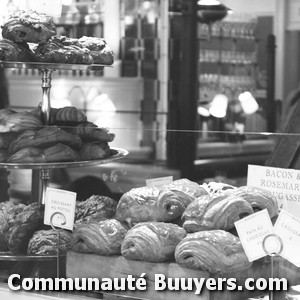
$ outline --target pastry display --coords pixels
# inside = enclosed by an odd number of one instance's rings
[[[78,160],[78,153],[68,146],[64,144],[58,143],[48,148],[44,149],[33,147],[24,148],[16,152],[12,155],[7,158],[7,163],[40,163],[63,162],[72,162]]]
[[[244,251],[239,238],[226,231],[220,230],[211,230],[209,231],[202,231],[187,235],[177,246],[175,252],[175,259],[178,264],[183,267],[200,270],[205,270],[212,274],[231,272],[250,268],[252,264],[248,259]]]
[[[98,221],[111,218],[116,214],[117,201],[109,197],[97,195],[93,195],[84,201],[78,202],[76,203],[75,216],[75,223],[82,223],[92,221]]]
[[[111,255],[120,254],[121,250],[121,245],[125,235],[127,231],[121,224],[121,223],[114,219],[109,219],[96,222],[84,223],[77,225],[73,233],[71,241],[71,249],[76,252],[88,253],[92,253],[102,255]]]
[[[109,65],[113,64],[114,60],[114,56],[112,51],[105,40],[103,38],[93,37],[84,36],[80,38],[79,37],[78,41],[81,46],[90,50],[91,55],[95,64],[102,64]]]
[[[30,10],[26,11],[22,10],[19,10],[14,13],[6,20],[2,26],[2,37],[11,40],[15,42],[27,42],[34,43],[45,42],[52,36],[56,34],[56,27],[51,17],[45,14]]]
[[[34,233],[28,244],[27,253],[29,255],[56,255],[58,248],[58,237],[57,230],[52,229],[48,230],[39,230]],[[65,230],[61,230],[60,235],[59,248],[60,254],[65,254],[70,248],[71,233]]]
[[[162,262],[174,260],[174,255],[175,249],[178,244],[186,235],[186,231],[182,228],[175,224],[159,222],[146,222],[144,223],[140,223],[131,228],[127,233],[122,244],[121,251],[122,254],[126,259],[153,262]]]
[[[17,112],[13,110],[4,108],[6,109],[0,109],[0,135],[1,133],[12,132],[20,132],[24,131],[28,129],[37,129],[37,128],[42,126],[42,122],[40,118],[35,114],[28,112]]]
[[[64,36],[53,36],[47,41],[39,44],[34,51],[38,61],[48,63],[55,63],[78,64],[93,64],[93,59],[90,52],[87,48],[83,48],[79,43],[77,39],[71,38]]]
[[[243,198],[235,195],[231,196],[219,196],[213,197],[209,195],[205,195],[198,198],[194,201],[187,207],[182,216],[184,229],[190,232],[195,232],[203,230],[219,229],[228,230],[234,227],[234,223],[244,217],[254,213],[251,205]]]
[[[34,62],[35,60],[35,56],[33,52],[32,52],[27,43],[16,43],[10,40],[6,39],[2,39],[1,41],[0,39],[0,60],[4,61],[25,62]]]
[[[37,203],[32,203],[24,208],[22,212],[17,215],[12,226],[9,230],[8,235],[8,246],[11,253],[15,255],[22,254],[26,254],[29,241],[32,237],[35,231],[42,229],[43,225],[44,215],[43,207]]]
[[[232,194],[241,197],[251,204],[250,205],[253,207],[254,212],[261,211],[259,210],[267,209],[270,216],[272,218],[277,215],[279,210],[278,203],[276,199],[271,192],[264,189],[263,188],[247,186],[242,186],[230,191],[231,192],[228,194]]]

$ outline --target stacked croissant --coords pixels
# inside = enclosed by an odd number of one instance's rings
[[[105,128],[101,128],[93,123],[89,122],[83,112],[74,107],[64,107],[59,109],[51,108],[50,115],[49,126],[43,127],[42,123],[41,112],[39,108],[26,112],[17,112],[10,109],[4,109],[0,110],[0,162],[11,163],[39,163],[62,162],[71,162],[93,160],[105,158],[111,155],[111,149],[109,145],[114,139],[115,135]]]
[[[84,36],[79,39],[56,35],[56,27],[51,17],[45,14],[34,11],[28,11],[18,10],[8,17],[2,26],[2,40],[0,40],[0,60],[6,61],[23,62],[65,63],[76,64],[100,64],[109,65],[113,64],[114,56],[112,51],[103,38],[95,37],[90,37]]]
[[[113,255],[120,254],[127,259],[152,262],[167,262],[174,261],[183,267],[207,271],[213,274],[232,272],[249,268],[252,264],[247,258],[240,241],[234,229],[234,222],[259,210],[267,209],[271,217],[276,217],[278,213],[278,203],[271,193],[263,189],[246,186],[236,187],[214,182],[201,185],[187,179],[174,180],[171,184],[160,186],[134,188],[123,194],[117,204],[114,217],[99,221],[93,220],[85,221],[77,225],[72,235],[70,244],[73,251],[87,253],[95,253],[101,255]]]

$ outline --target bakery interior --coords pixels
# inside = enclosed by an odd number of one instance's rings
[[[58,68],[51,73],[51,108],[74,107],[83,112],[89,121],[114,133],[115,137],[109,144],[113,148],[128,151],[121,159],[101,163],[50,169],[50,173],[28,168],[0,168],[0,188],[1,202],[28,203],[39,202],[45,186],[77,192],[77,200],[83,201],[96,194],[110,197],[118,201],[122,195],[134,188],[145,187],[146,181],[159,178],[176,180],[186,178],[199,184],[218,182],[237,187],[246,185],[248,164],[298,169],[298,153],[295,145],[299,139],[296,118],[298,113],[294,97],[300,81],[299,56],[300,41],[299,0],[222,0],[215,10],[214,0],[201,1],[185,0],[61,0],[52,3],[61,3],[61,15],[53,17],[58,34],[72,38],[91,36],[104,38],[114,53],[114,63],[97,71]],[[18,112],[36,109],[45,94],[39,69],[25,68],[2,68],[1,88],[7,89],[7,96],[0,91],[3,102],[2,106]],[[2,23],[9,14],[33,1],[25,0],[1,0],[0,19]],[[205,294],[202,299],[237,299],[231,294],[227,297],[217,294],[208,298]],[[299,272],[293,269],[288,276],[293,276],[293,284],[299,283]],[[37,271],[52,266],[40,260],[44,265],[34,264]],[[285,299],[299,299],[295,288]],[[111,295],[100,295],[106,299],[116,299]],[[287,144],[287,149],[281,150],[282,143]],[[280,293],[273,299],[283,299]],[[49,175],[44,182],[40,176]],[[248,294],[242,299],[251,299]]]

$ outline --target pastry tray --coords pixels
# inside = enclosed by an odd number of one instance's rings
[[[67,70],[92,71],[96,71],[103,70],[104,67],[112,67],[112,65],[98,64],[72,64],[56,63],[52,63],[30,62],[20,62],[4,61],[0,61],[0,67],[5,68],[26,69],[37,69],[41,70],[45,69],[54,70]]]
[[[10,169],[48,169],[65,168],[69,168],[74,167],[72,168],[82,167],[93,166],[97,165],[106,164],[115,160],[123,158],[129,154],[127,150],[119,148],[112,148],[110,149],[111,153],[110,156],[101,159],[81,161],[69,162],[60,162],[38,163],[0,163],[0,170],[1,168]]]

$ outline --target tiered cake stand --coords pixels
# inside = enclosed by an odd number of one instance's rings
[[[108,157],[101,159],[84,161],[68,162],[34,163],[0,163],[0,169],[32,169],[33,173],[32,178],[33,182],[32,185],[38,193],[32,191],[32,200],[43,204],[45,200],[45,192],[50,180],[52,170],[58,168],[74,168],[100,165],[105,164],[124,157],[128,155],[128,151],[120,148],[111,148],[111,152]],[[40,104],[43,125],[48,127],[51,107],[50,95],[52,75],[52,72],[57,70],[78,71],[100,71],[109,66],[96,64],[89,65],[69,64],[46,63],[30,62],[12,62],[0,61],[0,67],[4,68],[23,69],[36,69],[40,71],[42,82],[42,100]],[[38,267],[39,263],[45,264],[49,263],[53,265],[53,262],[58,256],[37,256],[19,255],[15,256],[8,253],[3,253],[3,255],[0,254],[0,270],[2,261],[15,261],[19,265],[25,266],[24,263],[28,264],[33,262],[38,265],[34,269],[34,274],[25,274],[29,277],[35,275],[41,271]]]

